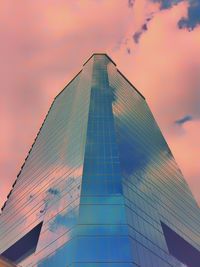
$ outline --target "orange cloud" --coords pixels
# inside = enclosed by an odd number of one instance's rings
[[[22,1],[11,4],[6,0],[1,2],[0,19],[0,34],[1,38],[0,49],[2,53],[0,64],[2,98],[0,99],[2,129],[0,142],[1,150],[0,162],[2,171],[0,185],[1,190],[0,199],[2,204],[18,172],[54,97],[64,86],[81,68],[84,61],[94,52],[107,52],[117,64],[119,69],[128,77],[145,96],[180,166],[196,197],[199,201],[200,173],[197,164],[197,154],[199,154],[198,138],[199,130],[199,88],[200,82],[199,78],[200,62],[199,52],[200,42],[200,27],[196,27],[193,31],[179,30],[177,24],[181,17],[187,17],[187,3],[183,2],[170,9],[159,11],[158,5],[147,0],[136,1],[133,7],[129,9],[127,1],[112,0],[94,1],[52,1]],[[138,45],[133,42],[133,34],[140,30],[147,17],[153,17],[147,24],[148,29],[141,35]],[[174,122],[186,115],[191,115],[195,120],[179,127]],[[131,54],[126,53],[128,47]]]
[[[182,30],[178,29],[177,24],[180,18],[186,15],[188,4],[184,2],[170,9],[157,13],[148,25],[148,30],[142,35],[138,45],[132,44],[133,53],[132,57],[125,55],[123,49],[117,62],[127,76],[145,96],[165,137],[197,200],[200,201],[200,193],[198,188],[200,187],[200,170],[197,156],[200,152],[199,141],[200,130],[199,129],[200,109],[199,105],[200,97],[200,90],[199,92],[200,80],[199,76],[200,66],[199,50],[200,42],[200,27],[196,27],[193,31]],[[191,115],[194,120],[179,126],[174,123],[177,120],[187,115]],[[128,58],[125,65],[123,62],[124,57]]]

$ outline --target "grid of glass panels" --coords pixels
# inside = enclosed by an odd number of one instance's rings
[[[155,267],[160,266],[165,267],[174,266],[172,267],[185,266],[181,262],[169,255],[168,249],[166,243],[163,233],[160,221],[164,222],[168,226],[197,249],[200,250],[200,211],[171,153],[169,148],[162,135],[151,113],[145,100],[111,63],[108,68],[109,86],[113,88],[114,96],[113,109],[117,141],[119,150],[120,166],[121,168],[123,192],[126,209],[127,220],[136,262],[135,263],[142,267]]]
[[[186,183],[144,99],[116,68],[106,55],[99,55],[95,54],[85,65],[83,69],[55,99],[21,171],[0,217],[0,254],[28,233],[39,223],[43,222],[41,232],[35,253],[20,262],[20,267],[32,266],[49,267],[53,266],[80,267],[183,267],[182,263],[170,255],[162,229],[161,222],[169,227],[192,246],[200,251],[200,212]]]
[[[109,86],[107,68],[109,61],[105,56],[95,55],[94,61],[91,92],[86,145],[85,154],[83,175],[81,196],[79,221],[78,244],[79,249],[77,251],[76,263],[83,264],[89,264],[95,267],[100,263],[104,266],[113,266],[114,263],[123,263],[123,266],[129,266],[133,263],[130,239],[128,235],[128,228],[126,223],[125,208],[122,193],[122,188],[118,148],[116,141],[112,107],[113,97],[112,90]]]
[[[98,56],[94,56],[91,89],[89,113],[88,118],[87,135],[85,151],[80,203],[78,224],[74,232],[74,238],[71,245],[72,265],[68,266],[111,266],[116,266],[133,267],[131,243],[128,233],[128,228],[126,223],[125,208],[122,193],[122,187],[120,171],[119,153],[117,148],[112,110],[113,95],[108,83],[107,68],[109,61],[106,57]],[[58,252],[59,256],[55,254],[46,259],[45,266],[52,266],[56,262],[58,258],[62,258],[65,249],[63,246],[63,250]]]
[[[55,252],[65,244],[70,243],[74,226],[77,224],[83,164],[89,106],[90,88],[91,81],[90,80],[91,74],[88,78],[88,73],[92,67],[88,64],[55,99],[52,105],[44,123],[31,150],[19,175],[2,213],[0,217],[0,254],[24,236],[39,223],[43,221],[42,227],[36,251],[20,263],[20,266],[37,266],[39,262],[50,254]]]

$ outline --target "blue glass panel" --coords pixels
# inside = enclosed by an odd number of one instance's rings
[[[182,238],[168,226],[161,222],[164,234],[167,244],[170,254],[171,254],[179,260],[188,266],[193,267],[198,267],[200,263],[200,252],[186,241]]]
[[[105,237],[101,236],[103,237],[92,237],[78,238],[77,244],[78,244],[76,260],[78,262],[132,262],[132,252],[131,250],[130,241],[128,237],[113,236],[111,237]]]

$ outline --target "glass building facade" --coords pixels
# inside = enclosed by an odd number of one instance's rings
[[[105,54],[94,54],[84,65],[82,70],[76,76],[61,92],[55,99],[37,136],[16,180],[0,215],[0,252],[3,257],[12,261],[17,265],[25,267],[37,266],[42,267],[181,267],[200,267],[200,211],[149,108],[144,98],[122,74],[117,68],[114,62]]]

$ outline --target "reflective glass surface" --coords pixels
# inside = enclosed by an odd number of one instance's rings
[[[150,110],[145,100],[111,63],[108,69],[109,82],[114,94],[113,110],[115,125],[117,142],[119,150],[120,165],[122,177],[123,194],[126,208],[127,221],[134,251],[138,251],[134,255],[135,263],[141,266],[163,266],[185,266],[170,254],[167,247],[160,221],[162,221],[178,234],[190,243],[191,245],[200,250],[200,211],[182,175],[160,130],[154,119]]]
[[[161,221],[197,250],[200,251],[200,211],[171,153],[169,148],[158,127],[144,98],[126,79],[119,71],[114,63],[105,55],[95,54],[84,66],[82,70],[55,99],[13,187],[0,218],[0,253],[5,251],[32,230],[36,225],[43,222],[37,246],[35,252],[21,261],[20,266],[34,266],[49,267],[54,266],[75,267],[184,267],[183,263],[170,254],[161,225]]]

